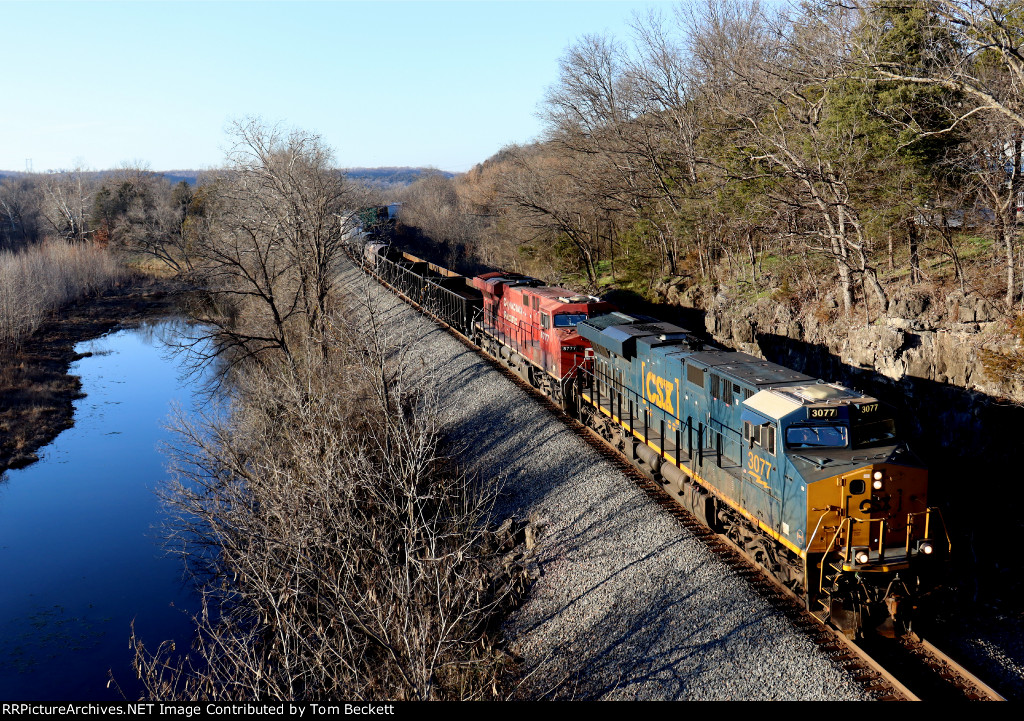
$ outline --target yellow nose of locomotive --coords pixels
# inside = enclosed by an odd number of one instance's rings
[[[935,551],[935,546],[930,537],[932,522],[927,504],[927,473],[924,469],[885,463],[878,463],[860,468],[836,479],[841,491],[846,520],[839,542],[847,546],[842,553],[847,570],[872,571],[890,571],[905,567],[918,552],[927,555]]]

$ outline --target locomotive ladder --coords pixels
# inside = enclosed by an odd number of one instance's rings
[[[817,618],[823,623],[827,623],[831,619],[833,594],[838,590],[838,579],[842,573],[842,561],[828,561],[823,557],[821,567],[821,578],[819,588],[822,593],[815,599],[820,608],[810,610],[811,614]]]

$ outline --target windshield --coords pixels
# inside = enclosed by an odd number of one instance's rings
[[[893,441],[896,437],[895,422],[890,417],[867,422],[854,422],[854,447],[863,447]]]
[[[587,315],[584,313],[577,313],[569,314],[564,313],[554,315],[554,321],[555,327],[575,327],[578,323],[587,319]]]
[[[795,449],[813,447],[846,447],[848,442],[848,430],[846,426],[838,425],[805,425],[801,426],[791,426],[786,431],[786,444],[787,448]]]

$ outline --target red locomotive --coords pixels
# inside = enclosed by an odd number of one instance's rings
[[[541,281],[517,273],[493,272],[469,278],[400,251],[384,243],[369,243],[365,246],[363,262],[380,278],[415,303],[427,309],[437,318],[477,343],[493,357],[501,360],[525,380],[570,411],[571,387],[581,369],[589,370],[591,362],[586,353],[591,344],[575,330],[578,323],[589,318],[614,312],[616,308],[612,304],[562,288],[544,286]]]
[[[593,316],[606,314],[615,310],[614,306],[591,296],[580,295],[562,288],[543,286],[539,280],[513,273],[494,272],[474,277],[472,283],[482,294],[481,332],[524,359],[527,364],[520,372],[523,377],[539,387],[571,377],[586,361],[585,351],[591,344],[577,333],[576,324]]]

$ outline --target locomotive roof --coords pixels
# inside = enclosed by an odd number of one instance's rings
[[[638,341],[649,347],[659,347],[659,353],[676,349],[689,351],[700,342],[688,331],[676,325],[645,316],[633,316],[618,312],[613,312],[588,319],[577,326],[580,335],[598,346],[606,348],[611,352],[627,358],[636,355],[636,345]]]
[[[845,405],[877,402],[877,399],[840,385],[821,382],[812,383],[762,390],[743,402],[743,404],[767,417],[778,420],[799,409],[806,406],[835,405]]]
[[[598,298],[592,296],[575,293],[574,292],[563,288],[543,286],[531,288],[529,292],[544,298],[559,301],[565,303],[584,303],[599,302]]]
[[[714,368],[715,372],[752,385],[770,385],[798,383],[814,383],[816,379],[810,376],[742,352],[726,351],[707,351],[694,354],[688,358],[687,362],[709,368]]]
[[[585,323],[599,330],[604,330],[609,327],[630,324],[636,321],[642,321],[655,323],[660,322],[657,318],[641,315],[633,316],[620,312],[616,311],[604,315],[588,318]]]
[[[818,383],[773,389],[774,393],[792,400],[800,405],[816,405],[821,404],[844,405],[852,403],[856,404],[877,402],[876,398],[837,384],[818,382]]]
[[[584,304],[596,302],[601,302],[599,298],[592,296],[580,294],[565,288],[546,286],[538,279],[516,273],[493,272],[475,276],[485,285],[492,288],[501,285],[508,289],[526,292],[544,299],[570,304]]]

